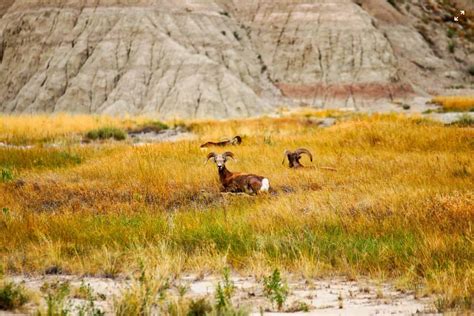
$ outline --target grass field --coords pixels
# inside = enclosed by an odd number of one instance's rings
[[[0,147],[0,165],[5,175],[0,182],[0,268],[7,274],[42,273],[53,266],[65,273],[113,276],[135,272],[142,264],[155,266],[175,275],[185,272],[220,272],[225,265],[236,271],[261,275],[276,268],[308,277],[342,275],[356,279],[360,276],[392,280],[400,287],[440,295],[447,308],[471,308],[474,291],[474,233],[474,128],[446,126],[422,119],[391,115],[355,116],[323,112],[289,117],[220,122],[184,122],[200,139],[173,143],[162,143],[137,147],[125,142],[111,141],[80,146],[77,141],[89,130],[103,126],[132,127],[147,119],[141,118],[117,119],[102,117],[44,116],[0,117],[0,142],[38,145],[30,149]],[[268,177],[276,193],[254,197],[220,195],[217,168],[212,163],[204,164],[206,152],[199,149],[200,142],[236,135],[243,135],[243,145],[230,148],[238,159],[227,163],[229,170],[255,173]],[[284,149],[309,148],[315,157],[313,164],[303,158],[303,164],[314,167],[292,171],[281,164]],[[339,122],[330,128],[318,128],[308,117],[336,115]],[[49,142],[62,142],[60,147],[44,146]],[[321,166],[335,167],[337,171],[323,170]]]
[[[447,112],[465,112],[474,111],[474,96],[437,96],[431,100],[431,103],[439,105],[442,107],[442,111]]]

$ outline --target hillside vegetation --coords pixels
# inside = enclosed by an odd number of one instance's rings
[[[341,113],[308,113],[304,116],[227,121],[201,121],[185,122],[187,128],[198,135],[199,140],[134,146],[128,140],[96,142],[82,145],[78,142],[89,130],[107,126],[124,128],[143,123],[143,118],[114,119],[105,117],[50,116],[0,117],[0,143],[36,144],[33,148],[0,147],[0,165],[4,176],[0,180],[0,269],[9,274],[42,273],[53,268],[64,273],[115,276],[135,272],[142,263],[167,267],[169,273],[178,274],[185,272],[219,272],[226,265],[236,271],[260,275],[276,268],[308,276],[344,275],[356,279],[360,276],[394,280],[400,288],[416,290],[418,294],[438,293],[449,308],[471,306],[474,292],[473,244],[474,194],[474,128],[446,126],[422,119],[391,115],[355,116],[349,117]],[[204,164],[207,152],[199,149],[199,143],[237,134],[243,136],[243,144],[224,149],[235,152],[237,160],[226,163],[230,170],[255,173],[268,177],[275,193],[256,196],[220,194],[216,167],[213,163]],[[311,150],[315,158],[312,164],[304,157],[302,163],[312,168],[291,170],[281,164],[284,150],[305,147]],[[339,119],[334,127],[319,128],[313,117],[333,115]],[[337,168],[337,172],[326,170],[321,166]],[[55,142],[64,144],[56,147],[46,145]]]

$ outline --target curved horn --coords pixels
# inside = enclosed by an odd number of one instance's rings
[[[311,163],[313,160],[313,159],[312,155],[309,150],[308,150],[304,148],[298,148],[295,152],[299,157],[302,154],[306,154],[309,156]]]
[[[234,154],[232,152],[228,151],[226,152],[225,152],[221,155],[226,159],[229,157],[233,159],[235,159]]]
[[[284,156],[282,162],[283,165],[285,161],[285,158],[286,160],[288,156],[291,152],[290,151],[286,149],[284,152]]]
[[[207,155],[206,163],[207,163],[209,159],[214,158],[215,160],[216,155],[217,157],[216,153],[212,152]]]

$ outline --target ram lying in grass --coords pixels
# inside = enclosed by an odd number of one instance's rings
[[[188,122],[189,129],[199,136],[196,140],[135,147],[114,141],[100,146],[83,147],[71,141],[67,148],[52,149],[45,147],[13,154],[0,148],[0,167],[10,170],[0,185],[0,267],[9,274],[40,273],[48,271],[113,277],[134,272],[143,258],[159,265],[163,257],[172,267],[171,273],[220,271],[223,265],[229,265],[234,271],[260,275],[278,267],[284,272],[296,272],[305,276],[344,275],[355,279],[361,276],[390,279],[403,288],[423,288],[425,292],[440,295],[448,308],[469,308],[474,294],[474,255],[472,230],[474,215],[474,131],[471,127],[447,126],[414,118],[375,115],[367,116],[341,117],[335,126],[323,130],[304,117],[268,118],[219,122]],[[236,134],[245,136],[246,142],[232,148],[239,160],[228,162],[230,168],[271,176],[272,188],[278,193],[247,198],[221,195],[215,169],[204,166],[205,154],[198,148],[202,141]],[[111,118],[80,118],[88,128],[72,130],[67,123],[76,121],[74,117],[63,116],[58,128],[56,118],[16,117],[1,117],[0,140],[55,140],[109,125]],[[290,169],[280,164],[284,149],[306,147],[314,155],[313,168]],[[321,169],[316,166],[335,166],[337,173]],[[116,119],[116,125],[127,129],[127,124]],[[24,126],[31,126],[27,133]]]

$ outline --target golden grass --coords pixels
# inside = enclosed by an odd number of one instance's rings
[[[105,116],[78,115],[61,113],[50,115],[0,115],[0,141],[12,144],[28,144],[42,142],[47,142],[53,140],[61,140],[84,134],[89,131],[100,127],[109,126],[113,126],[121,128],[128,128],[150,120],[144,117],[129,117],[121,118]]]
[[[462,112],[474,111],[474,96],[437,96],[432,99],[430,103],[436,104],[442,106],[443,111],[449,112],[453,112],[457,111]]]
[[[17,178],[25,182],[10,181],[0,184],[0,247],[0,265],[10,273],[36,273],[54,265],[69,273],[111,275],[134,272],[144,260],[155,266],[166,265],[167,273],[178,274],[184,271],[215,272],[227,264],[237,270],[261,275],[277,267],[307,276],[318,276],[336,273],[356,277],[362,275],[396,279],[400,286],[411,288],[421,283],[426,291],[443,294],[449,304],[467,307],[474,292],[474,257],[472,224],[474,217],[474,161],[474,132],[473,128],[447,127],[430,121],[394,115],[379,115],[341,118],[337,125],[326,129],[317,128],[306,115],[267,119],[191,122],[189,127],[200,136],[198,140],[156,144],[139,147],[113,142],[98,148],[83,148],[70,143],[68,152],[80,158],[79,163],[46,163],[39,167],[28,163],[30,154],[15,154],[16,149],[0,149],[0,167],[6,160]],[[201,142],[236,134],[244,136],[244,145],[228,148],[236,154],[237,161],[228,163],[229,170],[257,173],[268,177],[277,194],[253,197],[220,195],[216,166],[204,163],[206,152],[198,149]],[[21,117],[3,117],[0,126],[7,120],[10,139],[26,135],[34,140],[44,138],[44,127],[52,141],[76,133],[67,124],[76,117],[62,116],[63,130],[57,127],[57,117],[37,119],[27,116],[33,126],[25,135]],[[281,165],[283,150],[307,146],[315,156],[314,168],[291,170]],[[100,127],[102,118],[83,116],[84,124],[90,127]],[[30,152],[32,156],[53,155],[48,148],[39,147]],[[336,167],[337,173],[317,168],[318,165]],[[34,122],[41,122],[43,129],[35,128]],[[126,124],[117,119],[116,125]]]

